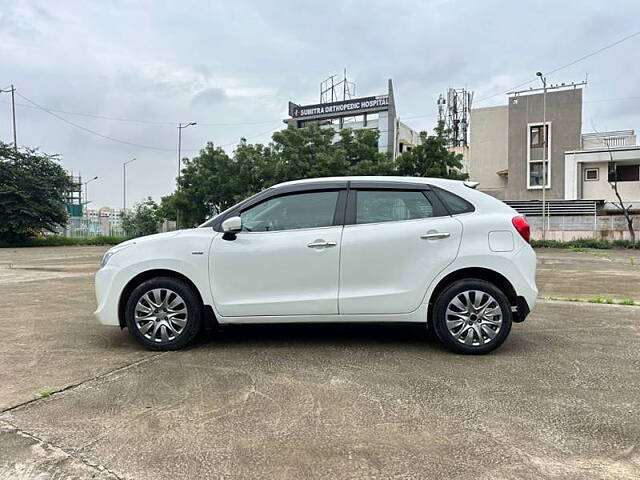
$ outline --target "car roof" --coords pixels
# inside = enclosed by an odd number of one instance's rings
[[[305,179],[286,182],[275,185],[270,189],[288,188],[306,185],[320,185],[324,183],[366,182],[385,183],[390,183],[398,185],[398,183],[419,184],[432,185],[452,192],[464,198],[475,206],[476,211],[493,212],[507,212],[513,214],[517,214],[517,212],[501,201],[487,194],[475,189],[477,182],[472,182],[439,178],[425,177],[395,176],[345,176],[341,177],[326,177]]]
[[[341,177],[324,177],[304,179],[285,182],[275,185],[271,188],[277,188],[285,186],[302,185],[312,183],[334,182],[357,181],[394,182],[393,183],[401,182],[410,183],[422,183],[440,186],[462,185],[463,181],[438,178],[426,177],[394,176],[343,176]]]

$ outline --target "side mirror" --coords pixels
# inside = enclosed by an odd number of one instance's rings
[[[222,228],[223,232],[228,233],[236,233],[242,230],[242,221],[240,216],[235,216],[225,219],[222,224]]]
[[[236,238],[236,234],[242,230],[242,221],[240,216],[234,216],[227,219],[223,221],[221,226],[224,233],[223,239],[227,240],[233,240]]]

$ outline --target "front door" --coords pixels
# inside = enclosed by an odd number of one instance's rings
[[[339,190],[296,193],[275,197],[253,206],[241,213],[243,230],[237,234],[235,240],[226,240],[219,234],[212,243],[210,258],[210,272],[212,293],[217,310],[223,316],[235,317],[240,316],[325,315],[338,314],[338,294],[340,243],[343,226],[334,224]]]
[[[342,240],[340,279],[339,314],[398,314],[411,312],[418,308],[432,280],[449,264],[456,258],[463,228],[460,222],[448,215],[442,215],[429,199],[428,195],[421,191],[393,190],[350,190],[349,209],[356,212],[349,225],[345,225]]]

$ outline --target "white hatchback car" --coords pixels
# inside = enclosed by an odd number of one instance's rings
[[[396,177],[338,177],[287,182],[270,188],[238,204],[196,228],[144,237],[124,242],[106,252],[96,276],[97,316],[103,324],[127,327],[136,340],[152,350],[176,349],[187,345],[202,328],[211,328],[218,324],[312,322],[420,322],[429,326],[446,347],[457,352],[477,354],[489,352],[505,342],[513,322],[523,322],[538,296],[535,281],[536,258],[529,242],[529,227],[525,219],[507,205],[476,190],[467,182],[428,178]]]

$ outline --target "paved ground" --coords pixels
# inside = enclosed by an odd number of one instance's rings
[[[185,351],[160,354],[143,351],[122,331],[97,325],[92,316],[94,305],[92,273],[96,268],[103,248],[0,249],[0,290],[2,294],[0,373],[0,479],[124,478],[141,479],[221,478],[362,478],[547,479],[640,478],[640,349],[640,307],[541,301],[525,324],[515,326],[503,348],[485,357],[465,357],[448,353],[415,326],[274,326],[229,328]],[[621,252],[593,253],[539,250],[541,295],[574,298],[607,297],[640,299],[640,253]],[[43,399],[39,393],[56,392]]]

